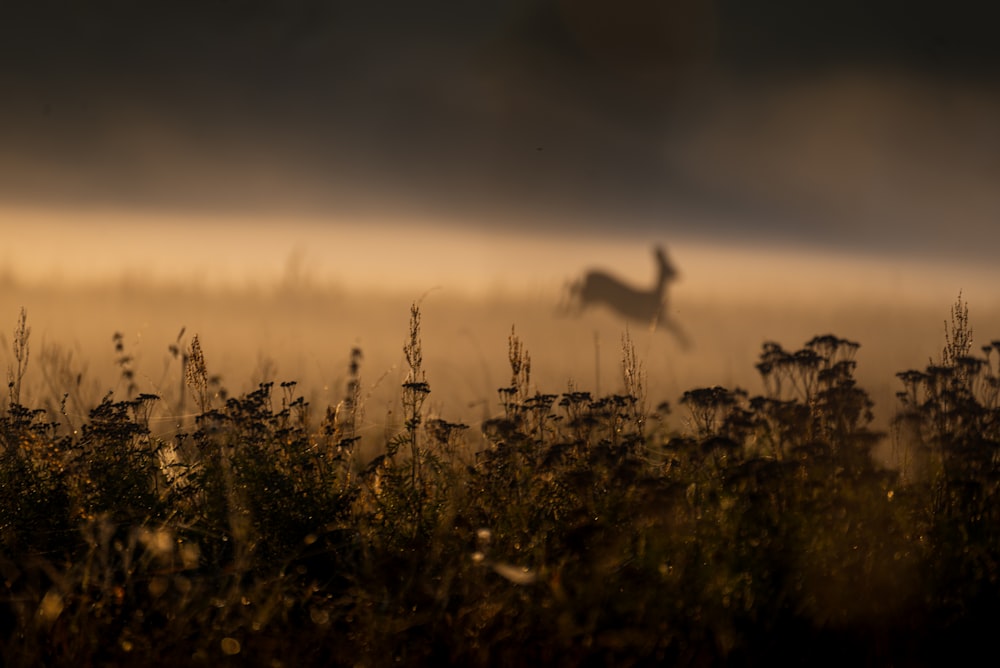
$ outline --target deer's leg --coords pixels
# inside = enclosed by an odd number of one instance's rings
[[[556,314],[562,316],[579,315],[582,310],[582,304],[580,304],[577,296],[579,292],[579,281],[575,281],[567,280],[563,286],[560,300],[556,307]]]
[[[665,328],[674,336],[683,350],[689,350],[691,347],[691,342],[689,338],[680,326],[675,321],[666,320],[664,323]]]
[[[661,310],[655,313],[652,318],[650,324],[650,331],[652,332],[656,330],[658,326],[661,321],[666,321],[666,317],[661,307]]]
[[[569,309],[572,314],[577,317],[581,316],[584,310],[585,306],[583,299],[583,279],[578,279],[569,283]]]

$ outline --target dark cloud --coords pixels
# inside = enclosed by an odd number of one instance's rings
[[[639,232],[763,238],[871,248],[941,249],[937,221],[950,212],[966,219],[959,231],[981,232],[997,213],[987,184],[998,175],[995,83],[1000,51],[991,31],[997,11],[964,3],[931,7],[922,3],[770,0],[754,3],[700,0],[604,2],[587,0],[440,2],[129,2],[53,3],[44,1],[6,5],[0,27],[0,72],[6,93],[0,100],[0,200],[77,206],[110,204],[151,208],[341,212],[357,210],[447,214],[489,224],[560,225],[597,230],[623,225]]]
[[[820,0],[816,2],[798,2],[794,0],[758,0],[753,2],[721,1],[727,59],[734,65],[787,69],[846,63],[865,64],[890,64],[944,73],[957,71],[995,74],[1000,63],[1000,46],[991,34],[1000,16],[1000,6],[975,0],[961,0],[945,4],[923,0]]]

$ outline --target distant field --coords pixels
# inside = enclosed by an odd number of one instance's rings
[[[599,393],[621,391],[621,340],[626,324],[600,307],[576,317],[560,313],[560,285],[516,292],[499,290],[476,296],[440,289],[413,292],[323,287],[307,282],[270,288],[196,290],[124,280],[102,286],[7,285],[0,293],[0,317],[9,323],[0,330],[0,363],[8,363],[10,330],[22,305],[28,310],[34,356],[24,384],[27,401],[57,401],[65,391],[58,380],[81,375],[79,411],[94,404],[111,389],[122,399],[126,390],[112,336],[118,332],[134,373],[135,390],[170,397],[180,385],[179,366],[168,349],[199,334],[210,372],[230,394],[250,391],[262,380],[293,381],[319,411],[342,400],[351,349],[360,348],[365,431],[375,438],[396,406],[404,372],[402,350],[410,303],[419,300],[423,314],[425,370],[432,389],[427,406],[436,415],[475,424],[501,410],[496,390],[509,382],[506,340],[513,325],[531,357],[531,382],[540,392],[563,392],[571,381],[576,388]],[[741,387],[753,394],[762,390],[755,364],[765,340],[795,349],[815,335],[830,333],[859,342],[857,378],[875,401],[876,424],[884,427],[895,408],[895,394],[900,388],[894,373],[923,366],[941,351],[944,319],[951,301],[879,302],[877,290],[869,300],[817,293],[815,299],[739,298],[718,294],[688,294],[683,283],[676,287],[670,311],[694,343],[684,350],[670,334],[632,323],[628,327],[648,376],[649,402],[676,402],[684,391],[701,386]],[[970,302],[973,335],[984,343],[1000,337],[1000,310]],[[161,428],[177,428],[172,417]]]

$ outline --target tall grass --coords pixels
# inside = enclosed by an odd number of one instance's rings
[[[737,388],[695,388],[684,393],[674,414],[666,402],[648,410],[645,375],[627,331],[622,341],[622,393],[597,396],[573,386],[547,394],[533,385],[528,348],[513,329],[508,340],[509,384],[498,389],[496,414],[477,429],[427,413],[423,406],[435,387],[422,368],[421,311],[414,305],[403,349],[408,371],[400,392],[402,424],[386,433],[373,458],[359,451],[361,350],[354,350],[342,401],[316,411],[292,382],[264,383],[242,396],[227,397],[210,374],[211,357],[196,336],[176,343],[178,397],[138,394],[128,381],[135,368],[117,338],[124,396],[106,395],[79,425],[20,402],[20,384],[27,370],[30,331],[23,311],[13,333],[8,402],[0,418],[0,653],[4,665],[182,665],[224,662],[254,665],[756,665],[770,663],[931,665],[988,647],[990,625],[1000,611],[1000,449],[1000,341],[974,355],[967,309],[960,298],[952,312],[942,356],[924,370],[901,372],[897,416],[889,435],[871,429],[873,402],[855,380],[857,343],[829,335],[814,337],[797,351],[766,342],[757,365],[766,391],[757,397]],[[872,447],[890,438],[900,465],[890,470],[872,459]],[[175,414],[176,433],[151,429],[152,416]]]

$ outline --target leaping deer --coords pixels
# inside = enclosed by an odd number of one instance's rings
[[[661,325],[673,334],[684,347],[689,347],[688,339],[678,325],[670,319],[667,313],[667,285],[679,276],[662,247],[658,246],[654,251],[657,267],[657,278],[651,290],[642,290],[629,286],[616,277],[604,271],[590,270],[582,278],[569,283],[568,290],[571,305],[566,309],[579,315],[590,305],[603,304],[624,318],[649,323],[652,330]]]

